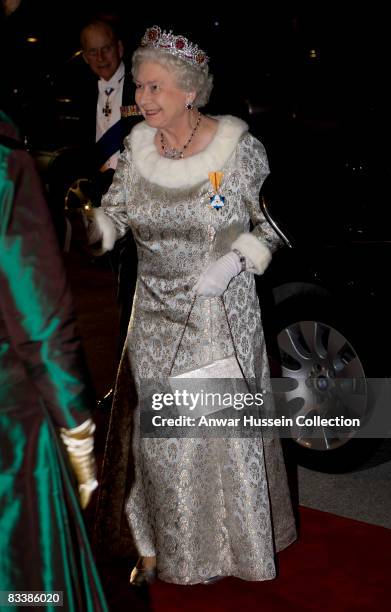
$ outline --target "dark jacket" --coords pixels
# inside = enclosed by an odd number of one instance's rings
[[[96,136],[96,111],[98,96],[98,80],[92,76],[83,89],[83,94],[79,102],[80,112],[80,133],[83,144],[94,149]],[[125,72],[122,101],[122,106],[125,108],[135,105],[134,97],[135,89],[131,74],[127,72],[125,66]],[[122,140],[129,134],[132,128],[140,119],[142,115],[124,116],[124,113],[121,118]],[[123,151],[123,143],[120,150]]]
[[[120,329],[118,343],[118,357],[120,356],[125,339],[132,307],[134,289],[136,281],[137,269],[137,249],[132,235],[130,231],[122,239],[118,241],[114,250],[111,255],[112,262],[116,273],[118,290],[117,296],[120,313]],[[81,110],[81,123],[84,127],[84,141],[94,151],[96,132],[96,109],[98,97],[98,86],[96,78],[86,89]],[[95,202],[99,202],[102,195],[109,189],[114,173],[111,169],[103,173],[98,172],[99,163],[97,161],[98,155],[91,154],[95,171],[93,184],[95,189],[94,194]],[[126,110],[135,108],[135,87],[130,73],[125,70],[125,78],[123,90],[122,105]],[[124,112],[121,119],[123,139],[129,134],[134,125],[140,121],[141,115],[124,116]],[[120,150],[123,151],[123,143]]]

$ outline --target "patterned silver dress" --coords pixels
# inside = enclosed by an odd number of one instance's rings
[[[232,280],[223,296],[225,309],[220,298],[196,298],[182,341],[177,347],[193,301],[192,288],[206,266],[230,250],[233,243],[239,240],[241,250],[253,264],[258,261],[257,244],[269,253],[279,246],[279,239],[265,220],[259,206],[259,191],[269,169],[263,145],[248,133],[246,124],[231,116],[220,117],[217,133],[208,147],[198,155],[180,160],[161,158],[154,145],[155,130],[143,122],[133,129],[119,162],[112,186],[102,202],[103,210],[114,225],[118,238],[131,228],[138,247],[138,278],[132,314],[118,380],[132,376],[137,387],[144,379],[159,379],[177,371],[195,368],[232,354],[232,337],[237,357],[245,376],[256,380],[257,389],[268,388],[269,372],[253,271],[242,272]],[[195,438],[153,439],[140,437],[137,417],[131,432],[134,460],[134,480],[125,504],[125,511],[138,552],[144,556],[156,555],[159,578],[179,584],[194,584],[214,575],[234,576],[247,580],[265,580],[275,577],[274,553],[288,545],[296,538],[295,528],[279,440],[267,438]],[[218,211],[208,206],[212,192],[208,172],[223,171],[221,191],[225,198],[225,206]],[[127,386],[118,382],[115,405],[120,405]],[[118,426],[113,415],[110,428]],[[108,443],[106,455],[112,451]],[[254,228],[249,235],[250,222]]]

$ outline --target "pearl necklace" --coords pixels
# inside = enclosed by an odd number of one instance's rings
[[[181,159],[184,157],[184,153],[190,144],[200,124],[202,116],[200,112],[198,112],[198,116],[196,124],[191,133],[190,137],[184,146],[180,149],[172,148],[168,148],[165,143],[163,133],[160,133],[160,140],[162,152],[163,156],[170,159]]]

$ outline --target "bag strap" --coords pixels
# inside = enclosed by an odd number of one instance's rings
[[[192,311],[196,300],[198,296],[196,295],[195,294],[192,300],[190,308],[186,318],[179,342],[177,346],[171,366],[169,373],[169,377],[170,376],[174,367],[177,356],[184,336],[190,317]]]
[[[174,367],[177,356],[185,333],[190,317],[192,311],[197,297],[203,297],[201,296],[195,295],[193,299],[187,316],[184,325],[174,356],[170,370],[169,375],[170,376]],[[219,296],[220,301],[221,300],[227,322],[232,344],[235,357],[241,372],[244,380],[246,380],[242,367],[238,358],[234,340],[226,308],[224,300],[222,296]]]
[[[232,331],[227,312],[225,303],[223,298],[221,295],[221,299],[227,322],[230,334],[235,357],[244,380],[247,381],[246,377],[245,376],[237,354],[236,348]]]

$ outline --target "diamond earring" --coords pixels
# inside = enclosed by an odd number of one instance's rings
[[[188,111],[191,111],[194,107],[193,103],[190,102],[186,104],[185,107]]]

